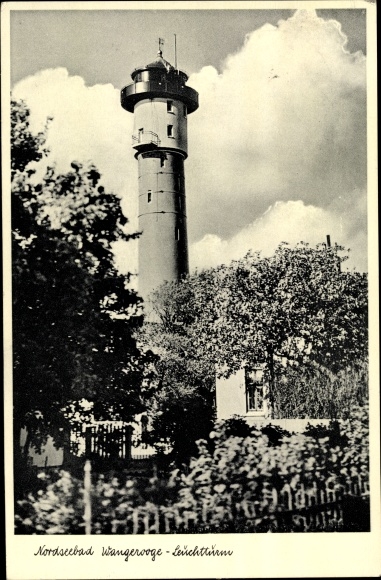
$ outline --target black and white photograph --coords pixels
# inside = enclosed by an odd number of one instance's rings
[[[7,580],[139,578],[216,578],[378,576],[380,552],[378,274],[376,111],[376,5],[370,2],[6,2],[2,4],[4,316]]]

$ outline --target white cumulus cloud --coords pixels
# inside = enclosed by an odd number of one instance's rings
[[[220,73],[210,65],[190,77],[189,84],[199,91],[200,108],[189,117],[189,157],[185,163],[191,266],[199,268],[224,262],[242,256],[250,249],[271,252],[280,241],[319,243],[330,233],[333,242],[352,248],[351,266],[365,270],[367,252],[366,209],[366,60],[362,53],[351,54],[346,49],[346,38],[337,22],[319,19],[313,11],[298,11],[292,17],[273,26],[268,24],[248,34],[240,50],[226,58]],[[65,68],[46,70],[22,80],[14,88],[14,97],[25,99],[30,106],[35,129],[41,129],[48,115],[54,118],[49,129],[48,145],[59,170],[67,171],[72,160],[93,161],[102,173],[104,185],[119,195],[131,229],[137,229],[137,165],[131,148],[132,116],[120,107],[119,90],[110,85],[87,86],[81,77],[69,75]],[[125,269],[137,270],[136,243],[130,242],[117,250],[118,264]]]
[[[34,130],[42,130],[48,116],[53,118],[48,128],[46,145],[50,151],[49,160],[56,163],[57,172],[65,172],[70,170],[70,163],[74,160],[81,162],[93,162],[102,173],[104,186],[122,197],[127,217],[134,219],[137,207],[136,196],[137,170],[131,147],[131,140],[133,117],[121,108],[119,91],[110,84],[87,87],[81,76],[70,76],[65,68],[45,70],[24,79],[14,86],[13,97],[25,99],[31,110],[31,123]]]
[[[324,208],[335,197],[347,198],[356,190],[364,190],[366,177],[366,99],[365,58],[362,53],[350,54],[345,51],[345,38],[337,22],[321,20],[312,12],[299,11],[287,21],[281,21],[277,27],[267,25],[247,35],[244,46],[238,53],[228,57],[221,75],[210,66],[192,76],[189,83],[200,92],[200,109],[190,119],[190,164],[196,169],[186,175],[189,186],[189,212],[196,217],[190,225],[192,239],[198,238],[206,229],[223,237],[235,234],[239,228],[249,224],[277,200],[301,200]]]
[[[190,260],[194,267],[200,270],[242,258],[249,249],[261,251],[263,256],[270,256],[281,242],[285,241],[293,246],[300,242],[307,240],[312,246],[326,242],[326,236],[330,235],[332,245],[340,238],[342,246],[349,249],[350,262],[344,264],[344,270],[350,263],[350,270],[355,266],[361,271],[366,270],[366,258],[363,254],[362,248],[366,245],[366,232],[361,229],[352,233],[347,222],[328,210],[310,205],[306,205],[300,201],[279,201],[272,206],[259,218],[241,230],[237,234],[226,240],[214,234],[207,234],[200,240],[192,245],[190,249]]]

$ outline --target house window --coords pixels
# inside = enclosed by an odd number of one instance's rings
[[[173,125],[167,125],[167,136],[169,137],[173,137]]]
[[[174,111],[173,105],[173,101],[167,101],[167,112],[173,113]]]
[[[245,376],[246,398],[247,411],[255,411],[259,412],[264,410],[264,373],[262,367],[258,367],[253,369],[245,369]]]
[[[176,226],[175,229],[175,240],[178,241],[180,240],[180,231],[179,227]]]
[[[152,200],[152,193],[150,189],[147,194],[147,201],[149,204]]]

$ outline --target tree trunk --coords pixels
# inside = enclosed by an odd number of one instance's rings
[[[275,405],[274,388],[274,354],[272,348],[268,350],[267,364],[268,368],[269,384],[269,401],[271,412],[271,417],[274,418]]]

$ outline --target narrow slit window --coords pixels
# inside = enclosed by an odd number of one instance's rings
[[[147,202],[150,203],[151,203],[152,199],[152,193],[150,189],[147,194]]]
[[[178,241],[180,240],[180,231],[179,227],[176,226],[175,229],[175,240]]]
[[[179,211],[183,210],[182,209],[182,200],[180,195],[178,198],[178,203]]]
[[[169,137],[173,137],[173,125],[167,125],[167,136]]]
[[[172,112],[170,113],[174,112],[173,105],[173,101],[169,100],[168,102],[167,100],[167,112]]]
[[[161,167],[165,167],[165,163],[166,159],[164,155],[163,154],[160,158],[160,165]]]
[[[185,119],[187,116],[187,107],[184,103],[183,108],[183,112]]]

